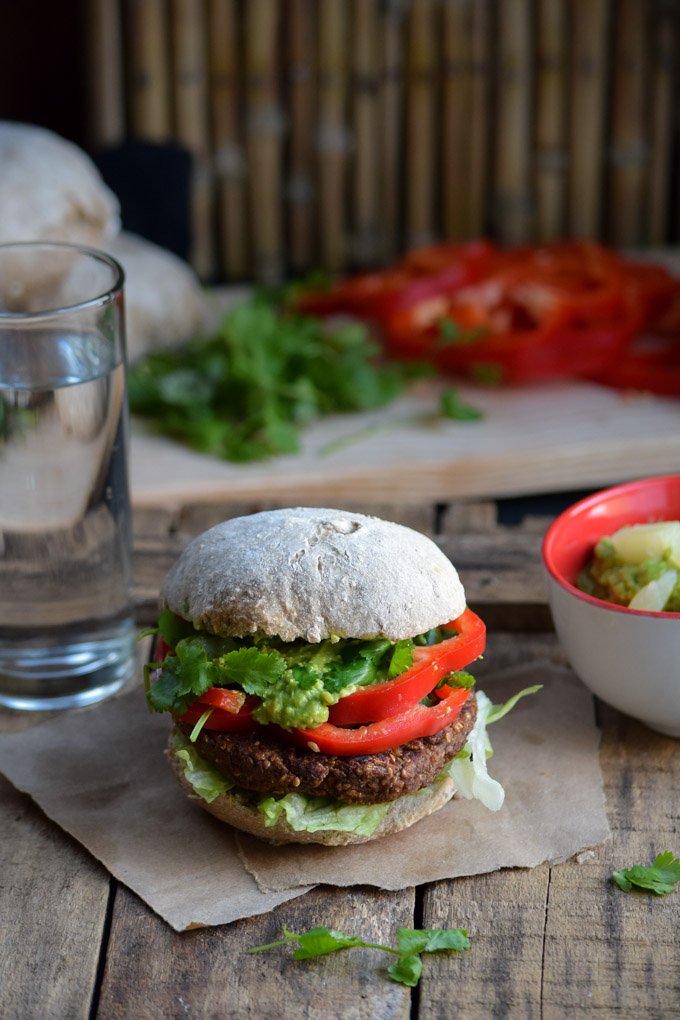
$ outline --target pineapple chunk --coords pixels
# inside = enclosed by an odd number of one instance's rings
[[[624,564],[637,564],[649,560],[659,560],[666,559],[672,566],[680,568],[680,520],[624,526],[610,537],[616,554]]]
[[[635,609],[651,611],[662,611],[677,582],[678,574],[676,570],[669,570],[659,578],[650,582],[639,590],[630,602],[629,607]]]

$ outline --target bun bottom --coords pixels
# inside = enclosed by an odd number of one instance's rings
[[[241,831],[251,834],[271,844],[304,843],[338,846],[363,843],[406,829],[422,818],[442,808],[455,794],[455,784],[449,776],[442,776],[428,787],[414,794],[408,794],[392,802],[377,828],[369,835],[337,830],[295,831],[284,818],[270,826],[266,826],[264,817],[255,805],[245,802],[236,790],[218,795],[211,803],[198,796],[185,776],[182,762],[170,749],[166,752],[176,777],[191,801],[222,821]]]

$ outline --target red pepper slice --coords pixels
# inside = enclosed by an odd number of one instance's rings
[[[297,742],[311,750],[338,756],[349,756],[379,753],[392,749],[417,738],[434,735],[455,721],[470,693],[468,689],[454,688],[445,699],[430,707],[419,703],[402,712],[372,723],[354,728],[344,728],[327,723],[312,729],[296,729],[291,732]]]
[[[155,661],[162,662],[171,650],[171,648],[161,636],[157,635],[155,640],[154,653]]]
[[[434,299],[442,295],[455,293],[458,289],[486,276],[488,262],[495,248],[487,241],[478,241],[467,244],[442,244],[413,250],[393,266],[383,270],[351,276],[324,291],[306,291],[296,301],[297,310],[323,316],[346,312],[382,322],[397,309],[417,309],[424,302],[435,309],[433,313],[436,319],[439,306]],[[416,320],[422,325],[435,320],[419,313]]]
[[[245,702],[246,698],[246,693],[226,688],[221,688],[213,687],[208,690],[197,699],[190,707],[198,706],[215,707],[233,714],[238,714]]]
[[[255,729],[258,724],[252,719],[252,711],[259,699],[246,697],[245,702],[240,711],[236,713],[218,708],[214,708],[203,727],[207,730],[217,731],[244,732]],[[192,726],[196,725],[206,710],[212,706],[208,704],[201,704],[201,698],[191,704],[183,713],[175,716],[175,721]]]
[[[675,344],[661,341],[660,346],[647,349],[632,349],[628,352],[598,380],[617,389],[642,391],[668,397],[680,397],[680,338]]]
[[[486,629],[482,620],[470,609],[466,609],[462,615],[447,625],[445,629],[456,631],[456,635],[435,645],[415,648],[413,654],[414,664],[406,671],[394,679],[360,689],[342,699],[329,710],[329,723],[337,725],[347,725],[374,721],[403,712],[427,695],[444,676],[467,665],[483,653],[486,641]]]

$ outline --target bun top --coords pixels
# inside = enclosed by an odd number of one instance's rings
[[[191,541],[166,577],[161,593],[162,604],[201,630],[223,635],[243,636],[257,632],[289,641],[300,638],[316,643],[332,636],[362,638],[381,636],[394,640],[411,637],[453,620],[465,610],[465,593],[454,567],[434,542],[412,529],[374,517],[334,509],[298,508],[262,512],[225,521]]]

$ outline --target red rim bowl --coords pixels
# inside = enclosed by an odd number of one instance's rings
[[[614,532],[624,525],[670,520],[680,520],[680,474],[645,478],[599,491],[579,501],[560,514],[548,529],[543,544],[543,560],[547,570],[556,583],[580,600],[623,614],[680,619],[680,613],[636,610],[606,602],[581,591],[574,585],[579,572],[590,556],[599,539]]]

